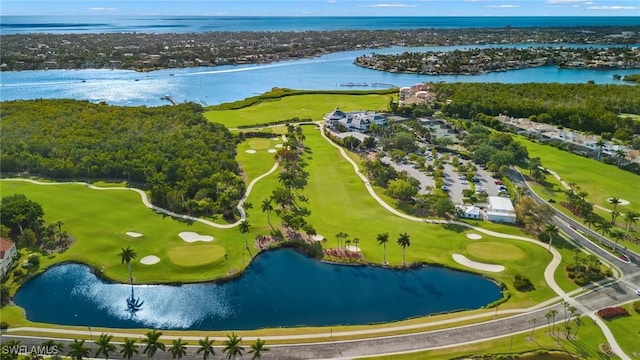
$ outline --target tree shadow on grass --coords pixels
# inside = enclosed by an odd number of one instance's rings
[[[469,229],[461,225],[453,224],[442,224],[442,227],[446,230],[452,231],[457,233],[461,233],[466,231]]]

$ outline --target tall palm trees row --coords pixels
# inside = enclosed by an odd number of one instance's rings
[[[410,235],[405,232],[400,234],[396,242],[402,247],[403,251],[403,266],[407,267],[406,266],[406,247],[410,246]],[[378,234],[376,239],[379,245],[383,245],[383,264],[387,264],[386,257],[386,245],[388,242],[390,236],[388,232]]]
[[[141,353],[152,359],[159,351],[166,351],[170,353],[173,359],[180,359],[187,356],[187,344],[180,338],[173,340],[171,346],[167,348],[160,340],[162,333],[155,330],[145,333],[145,338],[140,341],[145,345]],[[95,342],[97,349],[94,356],[96,357],[100,356],[108,359],[111,354],[118,353],[122,359],[129,360],[139,353],[139,347],[135,339],[125,338],[121,346],[119,351],[111,341],[114,336],[102,333]],[[232,360],[244,355],[245,349],[241,344],[243,340],[234,333],[231,333],[223,343],[224,347],[222,351],[226,356],[227,359]],[[91,352],[89,348],[85,346],[85,340],[74,339],[69,346],[69,352],[66,354],[73,360],[81,360],[91,356]],[[194,355],[200,356],[205,360],[215,356],[214,341],[208,337],[198,341],[199,346]],[[265,352],[270,351],[265,345],[266,342],[258,338],[250,347],[248,351],[252,360],[261,359]],[[64,348],[63,344],[48,340],[41,345],[50,348],[55,347],[60,354]],[[19,342],[13,341],[16,343],[10,345],[19,345]]]

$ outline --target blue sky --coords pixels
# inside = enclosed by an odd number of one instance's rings
[[[185,15],[222,16],[640,16],[640,0],[284,0],[261,0],[88,0],[2,0],[0,7],[0,14],[5,15]]]

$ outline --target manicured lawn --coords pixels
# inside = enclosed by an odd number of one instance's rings
[[[364,95],[322,94],[307,94],[303,95],[289,96],[260,103],[256,105],[236,110],[217,110],[205,112],[205,116],[209,121],[221,123],[230,128],[245,125],[262,124],[274,121],[283,120],[294,118],[304,119],[321,120],[324,114],[330,113],[336,106],[345,111],[365,110],[380,111],[386,111],[392,95],[380,95],[376,94]]]
[[[622,349],[629,355],[633,355],[632,358],[640,358],[640,341],[638,341],[640,334],[640,314],[635,311],[632,304],[628,304],[622,307],[627,309],[630,315],[631,316],[624,316],[605,321],[605,322],[614,335]]]
[[[372,357],[366,358],[379,360],[428,359],[442,360],[470,358],[474,355],[492,354],[501,355],[515,354],[531,352],[535,353],[539,350],[569,352],[582,359],[618,359],[612,358],[600,351],[599,345],[607,343],[605,338],[600,329],[593,320],[583,317],[584,324],[579,329],[576,339],[566,340],[562,334],[560,338],[550,336],[543,318],[538,323],[532,339],[530,331],[489,341],[463,345],[442,349],[417,352],[399,355]],[[537,360],[563,360],[567,357],[554,357],[549,355],[537,357],[527,358]]]
[[[42,204],[47,222],[62,220],[64,227],[75,240],[75,244],[65,253],[56,255],[54,259],[42,258],[42,268],[53,262],[76,261],[88,264],[102,271],[104,275],[112,279],[123,282],[127,279],[127,266],[122,264],[118,255],[122,247],[130,246],[136,251],[138,258],[132,262],[132,271],[136,283],[184,281],[182,282],[200,281],[222,277],[227,272],[225,264],[210,266],[205,270],[189,266],[184,267],[172,263],[167,256],[168,252],[179,246],[188,246],[192,248],[194,258],[200,254],[198,243],[188,244],[177,235],[183,231],[193,231],[201,234],[214,236],[216,244],[226,248],[231,265],[239,268],[241,263],[240,253],[244,247],[244,241],[238,229],[220,230],[195,222],[191,223],[160,215],[142,205],[139,195],[131,191],[96,191],[81,185],[67,185],[45,186],[22,182],[2,181],[0,186],[3,196],[18,193],[26,194],[30,199]],[[158,264],[149,266],[140,263],[139,259],[148,255],[157,255],[162,261]],[[145,235],[140,238],[133,238],[126,235],[131,230]]]
[[[527,147],[530,157],[540,157],[543,166],[552,170],[557,173],[568,183],[573,182],[589,193],[587,199],[596,205],[611,209],[611,205],[607,203],[607,198],[616,196],[631,202],[629,206],[619,206],[617,211],[624,213],[628,208],[640,212],[640,192],[637,187],[640,182],[640,176],[619,169],[613,165],[609,165],[548,146],[532,142],[521,136],[516,139]]]
[[[175,264],[181,266],[198,266],[212,263],[217,261],[221,261],[225,253],[225,249],[219,245],[211,244],[190,244],[173,247],[169,249],[167,253],[169,259]]]
[[[275,153],[270,153],[269,149],[277,150],[276,145],[282,144],[281,138],[278,135],[278,140],[271,140],[276,138],[275,134],[273,139],[256,138],[249,138],[238,145],[236,159],[245,175],[246,175],[245,182],[247,184],[257,177],[267,172],[272,167],[275,162]],[[254,151],[247,152],[247,150],[252,150]]]
[[[467,231],[448,230],[445,226],[410,221],[397,217],[383,208],[370,196],[361,180],[355,175],[352,166],[342,158],[337,150],[323,139],[318,130],[305,126],[306,145],[312,150],[308,160],[308,169],[310,176],[305,193],[310,200],[309,207],[311,211],[310,221],[319,233],[328,239],[327,247],[337,247],[335,234],[342,232],[349,234],[351,240],[356,237],[360,238],[359,246],[368,262],[382,263],[382,247],[376,244],[376,234],[390,232],[390,241],[387,245],[387,261],[393,266],[402,266],[402,250],[396,243],[399,233],[406,232],[411,236],[411,244],[406,251],[407,262],[422,262],[442,264],[453,267],[463,268],[452,260],[452,253],[459,253],[470,257],[474,257],[466,248],[469,243],[477,240],[469,240],[466,236]],[[528,243],[491,237],[483,234],[483,239],[478,241],[513,245],[525,256],[516,260],[506,260],[498,262],[508,268],[504,273],[488,275],[511,285],[513,276],[517,273],[527,274],[538,290],[526,293],[514,292],[514,301],[526,306],[554,295],[545,284],[542,276],[544,269],[550,260],[550,256],[544,248]]]

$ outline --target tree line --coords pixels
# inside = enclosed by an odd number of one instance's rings
[[[2,147],[0,151],[0,172],[60,179],[104,179],[124,181],[147,190],[153,204],[174,211],[199,216],[221,214],[230,219],[234,218],[234,208],[246,189],[235,157],[238,137],[230,133],[222,124],[207,123],[201,106],[193,103],[151,108],[143,107],[123,107],[72,100],[34,100],[5,102],[2,106],[0,129],[2,133]]]
[[[487,83],[441,83],[434,86],[443,113],[448,116],[458,118],[475,119],[478,114],[485,114],[493,117],[501,114],[518,118],[528,118],[534,121],[567,127],[572,129],[599,134],[605,132],[615,133],[619,128],[627,128],[634,134],[640,133],[640,122],[619,115],[623,113],[640,114],[640,87],[624,85],[608,85],[541,83],[513,84]]]
[[[94,342],[97,348],[94,355],[90,348],[85,345],[85,340],[74,339],[67,347],[66,356],[74,360],[81,360],[93,357],[101,357],[108,359],[115,354],[119,354],[120,358],[127,360],[134,358],[142,349],[142,354],[149,358],[154,358],[159,351],[166,351],[170,353],[172,359],[181,359],[189,355],[186,342],[180,338],[174,339],[169,347],[159,339],[164,334],[156,330],[152,330],[147,332],[138,345],[136,339],[125,338],[118,348],[112,341],[113,335],[105,333],[100,334]],[[15,360],[19,358],[18,352],[23,348],[34,348],[29,359],[43,359],[44,357],[35,350],[45,352],[53,360],[62,359],[65,352],[65,345],[61,342],[53,340],[46,340],[39,346],[28,347],[22,346],[19,340],[10,340],[3,343],[3,352],[2,359]],[[242,338],[234,333],[227,335],[227,339],[222,342],[222,352],[228,360],[243,356],[246,351],[253,360],[261,359],[270,349],[264,345],[267,343],[259,338],[246,349],[242,344]],[[216,341],[207,337],[198,340],[198,347],[193,356],[206,360],[215,356],[216,351],[213,345]]]

